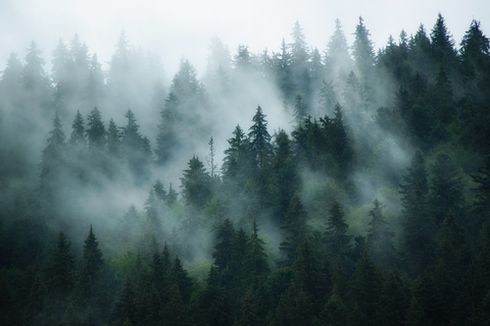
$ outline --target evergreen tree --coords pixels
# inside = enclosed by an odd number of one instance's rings
[[[84,302],[90,299],[99,288],[100,287],[99,278],[104,262],[101,251],[98,246],[98,242],[93,232],[92,225],[90,228],[89,234],[84,242],[82,257],[80,264],[80,268],[78,278],[78,289],[80,293],[80,299]]]
[[[219,284],[219,279],[218,272],[215,267],[211,267],[208,277],[206,287],[200,294],[198,301],[198,317],[195,323],[198,325],[207,326],[224,326],[229,325],[233,322],[233,317],[231,309],[226,297],[224,291]]]
[[[223,271],[230,266],[233,259],[233,246],[235,239],[235,231],[229,219],[225,219],[219,227],[217,231],[213,254],[212,255],[216,269],[219,273]]]
[[[109,153],[113,155],[118,155],[120,150],[121,140],[121,133],[118,126],[115,123],[113,119],[110,119],[107,132],[107,145]]]
[[[188,275],[186,271],[185,271],[179,258],[176,257],[173,264],[172,274],[172,283],[177,285],[180,294],[184,303],[189,303],[191,297],[193,284],[191,279]]]
[[[42,153],[41,171],[40,178],[40,192],[47,204],[52,204],[52,200],[55,199],[54,195],[56,191],[59,188],[63,171],[65,160],[65,135],[62,129],[62,125],[58,115],[56,113],[53,123],[53,128],[50,132],[49,136],[47,140],[47,144]]]
[[[367,81],[370,77],[373,69],[374,61],[374,52],[372,43],[370,39],[370,35],[362,17],[360,17],[358,25],[356,26],[355,39],[353,47],[353,56],[355,60],[357,68],[359,72],[360,76],[363,81]]]
[[[305,239],[306,235],[306,213],[299,197],[296,193],[291,199],[284,221],[284,223],[281,228],[284,234],[283,236],[283,240],[280,245],[280,249],[283,253],[284,257],[289,264],[293,263],[296,259],[298,249]]]
[[[87,118],[87,135],[89,147],[92,149],[102,149],[106,142],[106,132],[105,127],[102,121],[101,115],[99,110],[95,107],[89,114]]]
[[[248,158],[249,146],[248,140],[238,124],[233,131],[233,137],[228,140],[229,147],[225,151],[225,156],[222,167],[223,173],[223,178],[236,178],[239,180],[243,180],[248,169],[249,162],[247,162]]]
[[[248,254],[247,261],[248,271],[253,280],[266,275],[269,270],[267,259],[267,255],[264,248],[264,242],[258,235],[259,230],[257,224],[256,220],[254,217],[252,227],[252,233],[248,242]]]
[[[380,302],[381,323],[384,325],[397,325],[408,324],[408,311],[410,304],[410,292],[406,281],[400,277],[399,273],[393,273],[384,280]]]
[[[295,99],[294,111],[294,115],[296,119],[297,123],[302,123],[306,117],[307,115],[305,104],[301,95],[299,94],[298,94]]]
[[[175,128],[178,121],[177,111],[179,106],[179,100],[175,94],[176,93],[170,93],[165,101],[165,105],[160,115],[160,120],[158,128],[157,142],[157,146],[154,152],[157,154],[158,162],[161,164],[168,162],[171,157],[172,152],[174,147],[178,145],[177,139],[176,132]]]
[[[369,213],[370,217],[369,227],[367,233],[367,245],[375,263],[380,267],[385,268],[390,268],[394,267],[396,254],[393,243],[394,233],[383,214],[381,205],[379,201],[375,199],[373,207]]]
[[[156,196],[161,200],[165,202],[167,198],[167,194],[164,188],[163,183],[159,180],[157,180],[153,186],[153,191],[154,191]]]
[[[448,215],[452,214],[459,216],[463,213],[464,201],[462,190],[463,186],[458,170],[447,154],[439,154],[432,168],[432,176],[430,186],[430,193],[428,198],[428,202],[431,212],[436,224],[439,226]]]
[[[327,48],[325,62],[326,60],[326,68],[327,72],[330,72],[329,79],[331,80],[335,80],[339,77],[346,76],[352,68],[352,60],[349,53],[349,47],[342,28],[340,21],[336,18],[335,25],[335,30],[328,43]]]
[[[188,169],[184,170],[184,173],[181,179],[183,191],[182,195],[189,206],[199,209],[203,208],[204,206],[210,198],[210,176],[205,170],[203,163],[195,156],[188,162]]]
[[[327,252],[336,260],[340,260],[339,262],[344,260],[349,252],[350,248],[350,241],[351,237],[347,234],[348,226],[345,221],[344,214],[342,208],[338,202],[334,200],[330,207],[326,225],[325,237],[327,242]]]
[[[273,62],[275,74],[280,89],[282,93],[283,99],[285,103],[290,103],[293,99],[291,96],[294,86],[293,82],[293,78],[291,70],[292,60],[292,56],[284,39],[283,38],[280,49],[280,53],[274,54]]]
[[[115,318],[119,323],[123,325],[128,324],[134,324],[136,321],[136,311],[135,294],[132,287],[131,282],[127,279],[116,303],[115,310]]]
[[[315,324],[317,325],[340,326],[346,326],[350,325],[349,318],[349,312],[346,305],[341,297],[337,294],[338,293],[334,290],[326,302]]]
[[[82,116],[78,110],[77,109],[77,113],[72,125],[72,131],[70,139],[70,143],[73,145],[84,145],[86,140],[85,139],[85,130],[84,121]]]
[[[139,126],[136,121],[134,114],[131,110],[128,110],[126,114],[127,122],[126,126],[122,128],[121,139],[121,149],[133,174],[138,178],[145,177],[148,173],[147,169],[151,158],[151,150],[149,140],[141,135],[139,131]]]
[[[438,13],[438,17],[436,22],[431,33],[431,45],[432,53],[433,57],[437,63],[445,67],[451,68],[450,65],[455,63],[456,59],[456,52],[454,48],[454,42],[446,27],[445,21],[442,15]]]
[[[270,192],[270,200],[273,206],[275,220],[283,224],[290,201],[299,183],[299,178],[296,169],[297,168],[290,139],[285,131],[281,130],[275,135],[273,150],[273,156],[271,166],[271,178],[269,182]]]
[[[70,249],[71,244],[64,234],[60,231],[57,241],[56,246],[46,272],[46,280],[48,288],[52,294],[64,296],[72,291],[74,284],[74,258]]]
[[[372,263],[366,251],[365,251],[358,263],[353,277],[352,290],[352,298],[355,303],[355,308],[353,312],[353,325],[380,325],[380,307],[379,305],[381,292],[382,280],[375,267]]]
[[[408,171],[403,180],[401,187],[401,192],[403,208],[402,217],[402,225],[403,225],[401,237],[403,248],[408,260],[407,262],[412,273],[419,273],[424,270],[431,260],[433,255],[432,234],[434,231],[434,225],[433,220],[429,214],[427,205],[428,189],[428,185],[425,167],[425,162],[421,153],[417,152]]]
[[[271,137],[267,130],[267,122],[265,118],[265,114],[263,113],[262,108],[258,106],[255,114],[252,120],[253,124],[250,128],[248,136],[250,140],[251,149],[256,165],[259,170],[263,170],[267,168],[270,161],[271,156],[272,148],[270,143]]]

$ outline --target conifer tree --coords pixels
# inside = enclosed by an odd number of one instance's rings
[[[216,242],[214,246],[214,250],[212,256],[214,259],[214,264],[216,267],[218,272],[222,272],[224,270],[229,267],[233,259],[233,244],[235,240],[235,232],[234,228],[229,219],[225,219],[219,227],[217,231],[216,238]]]
[[[280,228],[284,231],[283,240],[280,245],[280,249],[288,263],[293,263],[296,259],[298,250],[305,239],[306,235],[306,213],[299,197],[296,193],[291,199],[284,221],[284,223]]]
[[[71,244],[64,234],[60,231],[57,241],[55,249],[47,270],[47,285],[51,293],[64,296],[71,292],[74,286],[74,259],[70,248]]]
[[[84,145],[86,140],[85,139],[85,130],[84,121],[82,116],[78,110],[77,109],[77,113],[72,125],[72,131],[70,139],[70,143],[73,145]]]
[[[94,149],[102,149],[106,142],[106,130],[102,120],[100,111],[95,107],[89,114],[87,118],[87,136],[88,140],[89,148]]]
[[[367,233],[367,245],[375,263],[380,267],[385,268],[390,268],[394,266],[396,253],[393,242],[394,233],[383,214],[381,205],[379,201],[375,199],[373,207],[369,213],[370,217],[369,227]]]
[[[431,38],[431,43],[432,53],[433,57],[438,64],[451,69],[451,64],[455,63],[456,57],[456,52],[454,48],[454,42],[451,35],[449,33],[445,21],[444,17],[439,13],[437,20],[433,28],[430,36]]]
[[[403,180],[401,187],[402,205],[403,203],[402,221],[403,227],[401,236],[402,244],[404,251],[407,256],[410,270],[414,273],[419,273],[424,270],[431,260],[433,255],[432,233],[434,232],[434,222],[429,214],[427,205],[428,189],[427,177],[425,167],[425,162],[421,153],[417,152],[408,171]]]
[[[136,311],[135,294],[132,286],[130,281],[127,278],[121,291],[115,307],[115,319],[119,321],[122,325],[127,324],[132,324],[136,322]]]
[[[78,279],[78,289],[80,292],[82,303],[91,298],[100,285],[99,278],[104,262],[103,257],[98,245],[98,242],[93,232],[93,229],[91,225],[89,233],[84,243],[83,250]]]
[[[374,52],[372,43],[370,39],[370,35],[362,17],[360,17],[358,25],[356,26],[355,39],[353,47],[353,56],[355,60],[358,71],[362,80],[366,82],[366,79],[370,78],[374,63]]]
[[[248,271],[253,279],[266,275],[269,270],[267,259],[267,255],[264,248],[264,241],[260,238],[258,234],[259,231],[256,220],[254,217],[252,227],[252,233],[248,242],[248,254],[247,261]]]
[[[265,118],[265,114],[263,113],[262,108],[258,106],[255,114],[252,120],[253,124],[250,128],[248,136],[250,140],[251,149],[256,165],[259,170],[263,170],[267,168],[270,161],[271,154],[272,152],[272,148],[270,143],[271,137],[267,130],[267,122]]]
[[[204,164],[200,161],[198,157],[194,156],[188,163],[188,168],[185,170],[181,179],[183,190],[182,194],[187,204],[188,205],[201,210],[210,198],[210,177],[204,167]]]
[[[115,123],[113,119],[110,119],[109,126],[108,124],[107,139],[107,145],[109,153],[113,155],[118,155],[120,150],[121,140],[121,133],[118,126]]]
[[[329,213],[327,220],[326,227],[325,236],[327,244],[327,249],[330,255],[337,260],[343,261],[348,254],[350,250],[350,241],[351,237],[347,234],[348,226],[345,221],[344,214],[342,208],[338,202],[335,199],[330,206]]]

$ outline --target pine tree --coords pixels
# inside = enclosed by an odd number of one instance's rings
[[[387,269],[394,267],[396,252],[393,243],[394,233],[383,214],[380,202],[376,199],[374,202],[373,207],[369,213],[370,217],[369,227],[367,233],[367,245],[375,263],[380,267]]]
[[[182,194],[188,206],[194,207],[201,210],[210,198],[210,176],[206,171],[202,162],[195,156],[194,156],[188,163],[188,169],[184,170],[183,176],[181,179],[183,191]]]
[[[88,102],[90,106],[98,106],[104,97],[105,93],[105,88],[106,86],[104,81],[104,77],[101,65],[98,61],[98,58],[96,54],[93,54],[90,60],[89,69],[88,83],[87,87],[88,97]]]
[[[104,262],[101,251],[98,246],[98,242],[93,232],[92,225],[88,236],[84,242],[83,250],[78,279],[78,289],[80,292],[80,298],[83,302],[90,299],[98,289],[99,285],[99,278]]]
[[[394,326],[407,324],[409,305],[410,307],[410,293],[407,282],[403,279],[402,279],[398,273],[393,273],[384,280],[380,302],[381,324]]]
[[[110,120],[107,133],[107,145],[109,153],[113,155],[118,155],[120,150],[121,140],[121,133],[118,126],[115,123],[113,119],[110,119]]]
[[[424,270],[431,260],[433,254],[432,235],[434,231],[434,225],[433,220],[429,214],[427,205],[428,189],[428,185],[425,167],[425,162],[421,153],[417,152],[408,171],[403,180],[401,187],[401,192],[403,208],[402,217],[402,230],[401,239],[404,252],[407,256],[409,267],[412,273],[417,274]]]
[[[224,178],[236,178],[239,180],[243,180],[247,173],[249,166],[248,157],[249,159],[249,148],[250,146],[245,134],[242,130],[238,124],[233,131],[233,137],[228,140],[229,147],[225,151],[225,157],[223,162],[222,171]]]
[[[328,43],[327,48],[325,62],[326,60],[326,68],[327,72],[330,72],[329,79],[331,80],[335,80],[340,77],[347,75],[352,68],[352,60],[349,53],[349,47],[342,28],[340,21],[336,18],[335,25],[335,30]]]
[[[89,114],[87,118],[87,135],[89,147],[92,149],[102,149],[106,142],[106,132],[105,127],[102,121],[101,115],[99,110],[95,107]]]
[[[165,202],[167,198],[167,194],[164,188],[163,183],[159,180],[157,180],[153,186],[153,190],[155,194],[158,198],[164,202]]]
[[[225,219],[222,224],[218,227],[214,248],[212,256],[214,260],[214,264],[216,267],[218,272],[222,272],[231,265],[233,258],[233,244],[235,240],[235,231],[229,219]]]
[[[281,227],[283,234],[283,240],[280,245],[280,249],[287,263],[291,264],[295,262],[297,255],[297,251],[305,239],[306,235],[306,212],[298,195],[296,193],[291,199],[284,221],[284,223]]]
[[[296,165],[291,142],[287,134],[284,130],[280,130],[275,136],[273,150],[273,156],[271,166],[271,171],[269,184],[270,190],[270,201],[274,209],[273,213],[275,219],[279,224],[283,223],[290,202],[295,190],[298,186],[299,182],[299,177],[296,169]]]
[[[352,298],[355,303],[355,309],[353,313],[354,325],[379,325],[380,317],[379,305],[382,285],[382,280],[375,267],[372,263],[366,250],[358,263],[353,277],[352,290]]]
[[[319,99],[320,108],[321,112],[322,112],[329,115],[334,112],[335,107],[338,103],[338,99],[332,84],[333,83],[329,82],[322,81],[322,87],[320,88]]]
[[[256,220],[254,217],[252,227],[252,233],[248,242],[248,255],[247,260],[248,272],[252,278],[252,279],[256,279],[260,277],[265,276],[269,270],[267,259],[267,255],[264,248],[264,241],[260,238],[258,234],[259,231]]]
[[[208,277],[206,287],[200,294],[198,301],[198,306],[197,319],[195,323],[198,325],[207,326],[226,326],[232,324],[233,318],[232,311],[223,289],[219,286],[219,277],[218,272],[215,267],[211,267]]]
[[[270,143],[271,137],[267,130],[267,122],[265,118],[265,114],[263,113],[262,108],[258,106],[255,114],[252,120],[253,124],[250,128],[248,136],[250,140],[251,149],[256,165],[259,170],[263,170],[267,168],[270,161],[272,151],[272,147]]]
[[[127,323],[134,324],[136,321],[136,309],[135,294],[132,286],[130,281],[127,278],[121,291],[115,307],[115,318],[119,323],[123,325]]]
[[[47,204],[52,204],[52,200],[55,199],[54,195],[56,191],[60,186],[65,160],[65,135],[62,129],[62,125],[58,115],[56,113],[53,123],[53,128],[50,132],[49,136],[47,140],[47,144],[42,153],[41,171],[40,178],[40,192]]]
[[[78,145],[82,146],[84,145],[86,141],[85,136],[85,130],[84,121],[82,116],[78,110],[77,109],[77,113],[72,125],[72,131],[70,139],[70,143],[73,145]]]
[[[297,122],[299,124],[303,122],[307,115],[306,107],[304,101],[303,102],[303,97],[299,94],[298,94],[295,99],[294,111],[294,115]]]
[[[134,114],[130,109],[126,112],[127,124],[122,128],[121,139],[121,147],[122,151],[131,171],[132,171],[135,177],[139,178],[146,177],[148,173],[148,164],[150,163],[151,155],[151,150],[149,140],[141,135],[139,131],[139,126],[136,121]]]
[[[348,226],[345,221],[344,214],[342,208],[338,202],[334,200],[331,205],[329,210],[329,214],[327,220],[325,235],[326,240],[327,244],[327,252],[336,260],[340,262],[345,259],[350,250],[350,243],[351,237],[347,235]]]
[[[453,321],[459,321],[461,324],[465,318],[465,308],[470,304],[473,293],[467,290],[467,285],[462,282],[468,278],[467,267],[469,264],[469,250],[464,231],[450,214],[444,220],[436,236],[436,244],[435,257],[432,281],[437,292],[437,296],[441,299],[441,318],[446,324]]]
[[[373,69],[374,61],[374,52],[372,43],[370,39],[370,35],[362,17],[360,17],[358,25],[356,26],[355,39],[353,47],[353,56],[355,60],[357,68],[363,81],[367,81],[370,77]]]
[[[432,54],[435,61],[444,67],[451,68],[450,65],[455,63],[456,59],[456,52],[454,48],[454,42],[446,27],[445,21],[442,15],[438,13],[438,17],[436,22],[431,33],[431,42]]]
[[[250,71],[250,70],[252,66],[252,60],[251,55],[246,45],[240,44],[237,49],[237,53],[234,58],[234,60],[235,66],[238,71],[245,72]]]
[[[319,326],[321,325],[336,326],[346,326],[350,325],[349,318],[349,313],[348,309],[341,296],[334,290],[326,302],[315,324]]]
[[[184,303],[189,303],[192,292],[193,283],[191,279],[188,275],[186,271],[185,271],[179,258],[176,257],[173,264],[173,268],[171,274],[172,283],[177,285],[181,296]]]
[[[459,216],[463,213],[464,201],[462,190],[463,186],[458,170],[447,154],[439,154],[432,168],[432,176],[430,184],[430,192],[428,202],[432,215],[436,224],[440,225],[445,218],[451,214]]]
[[[174,147],[178,145],[176,130],[175,131],[176,125],[179,120],[178,115],[178,110],[180,102],[175,93],[170,92],[165,101],[165,105],[160,114],[160,120],[158,128],[157,145],[155,152],[157,155],[157,161],[161,164],[168,162],[171,157]]]
[[[173,188],[171,183],[170,183],[168,192],[167,197],[167,205],[172,206],[177,200],[178,195],[176,191]]]
[[[280,89],[282,93],[283,99],[285,103],[291,103],[293,99],[291,96],[294,86],[293,81],[293,77],[291,71],[292,60],[292,56],[284,39],[283,38],[280,49],[280,53],[274,54],[273,62],[275,74]]]
[[[259,315],[259,309],[257,299],[258,299],[254,290],[250,288],[246,291],[241,304],[240,309],[239,315],[238,319],[234,322],[233,326],[251,326],[262,325],[263,323]]]
[[[483,33],[480,27],[480,22],[473,20],[468,30],[463,37],[460,50],[462,62],[462,66],[465,76],[470,77],[470,78],[481,74],[481,69],[487,68],[490,63],[488,56],[490,51],[490,41]]]
[[[319,264],[314,254],[313,249],[308,239],[305,239],[298,249],[297,257],[294,263],[294,279],[295,285],[305,293],[311,302],[311,307],[316,315],[321,309],[322,304],[328,289],[324,286],[327,280],[324,279],[325,275],[322,275]]]
[[[73,289],[74,283],[74,258],[70,249],[71,244],[64,234],[60,231],[57,241],[56,247],[46,272],[47,272],[46,278],[47,285],[52,294],[64,296],[68,294]]]
[[[307,295],[301,288],[297,288],[292,282],[287,290],[283,293],[279,300],[275,314],[275,321],[277,325],[291,326],[296,325],[303,325],[307,326],[311,325],[313,315],[311,299]]]

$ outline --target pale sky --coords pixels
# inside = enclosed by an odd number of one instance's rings
[[[39,43],[46,61],[50,61],[52,52],[59,38],[69,41],[75,33],[105,62],[109,61],[118,36],[124,29],[132,45],[160,53],[167,72],[173,73],[181,57],[186,57],[201,70],[204,66],[211,37],[218,36],[234,52],[239,43],[247,43],[253,52],[264,48],[277,49],[283,37],[288,38],[294,22],[298,20],[303,27],[309,44],[323,50],[333,30],[335,18],[339,18],[350,42],[359,16],[363,16],[377,47],[383,46],[391,33],[396,37],[403,28],[410,34],[414,32],[422,22],[428,29],[432,28],[439,11],[443,14],[457,44],[468,27],[472,19],[480,20],[482,28],[486,34],[490,34],[490,0],[413,0],[409,1],[389,0],[189,0],[0,0],[0,67],[4,67],[9,53],[13,51],[23,57],[30,41],[34,40]]]

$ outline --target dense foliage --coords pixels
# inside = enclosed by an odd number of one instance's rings
[[[168,88],[156,74],[156,64],[129,46],[123,34],[107,71],[103,71],[96,58],[76,36],[69,47],[60,42],[54,53],[51,75],[44,72],[42,56],[33,42],[23,63],[12,54],[0,82],[0,324],[9,325],[488,325],[490,318],[490,70],[489,39],[482,33],[479,22],[473,20],[460,45],[456,47],[441,15],[429,34],[422,25],[413,36],[402,32],[397,42],[392,37],[384,48],[375,53],[365,21],[359,19],[351,55],[339,21],[325,53],[309,48],[299,24],[294,25],[291,43],[282,42],[279,52],[253,54],[242,44],[232,60],[221,42],[213,45],[208,71],[201,82],[190,62],[184,60]],[[245,99],[252,83],[276,91],[291,123],[271,133],[267,106],[258,106],[248,126],[236,126],[227,142],[222,165],[218,170],[213,134],[217,134],[223,120],[234,115],[215,108],[224,106],[233,113],[235,103]],[[174,170],[177,163],[181,187],[161,182],[161,171]],[[142,128],[133,107],[145,108],[145,120],[156,121],[154,129]],[[203,161],[192,150],[203,139],[210,153]],[[143,204],[131,189],[150,190]],[[124,207],[125,213],[107,209],[113,201]],[[192,157],[185,166],[179,165],[181,156]],[[108,121],[104,118],[116,111],[119,115]],[[123,199],[114,195],[125,188]],[[70,135],[64,132],[72,120]]]

